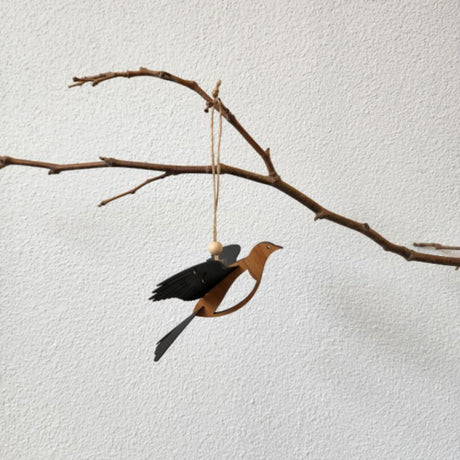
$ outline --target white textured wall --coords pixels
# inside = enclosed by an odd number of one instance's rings
[[[1,459],[455,459],[460,457],[460,322],[460,273],[452,268],[412,263],[386,252],[362,236],[328,222],[314,222],[311,213],[277,191],[231,177],[223,177],[219,235],[224,242],[240,242],[244,253],[257,241],[270,240],[286,247],[270,258],[260,291],[250,305],[233,315],[214,321],[197,319],[158,364],[152,361],[156,341],[189,313],[192,305],[173,300],[153,305],[146,300],[157,281],[204,258],[211,233],[211,177],[191,176],[167,179],[102,209],[95,204],[151,176],[143,171],[101,170],[47,176],[45,171],[10,166],[0,172],[1,396]],[[409,245],[416,239],[460,244],[459,73],[459,5],[457,1],[242,2],[166,1],[3,1],[1,7],[1,154],[59,162],[93,161],[100,155],[160,162],[200,164],[208,163],[208,117],[198,96],[176,85],[152,79],[112,81],[95,88],[67,89],[71,76],[146,66],[198,80],[208,91],[222,77],[222,98],[263,146],[269,147],[282,177],[334,211],[371,224],[392,241]],[[223,161],[262,172],[263,163],[227,124],[224,134]]]

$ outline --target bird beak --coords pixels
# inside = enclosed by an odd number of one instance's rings
[[[277,248],[278,249],[283,249],[283,246],[275,245]]]

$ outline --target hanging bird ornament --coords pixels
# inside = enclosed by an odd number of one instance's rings
[[[260,284],[265,263],[271,254],[282,247],[269,242],[261,242],[254,247],[246,258],[236,261],[241,246],[231,245],[223,248],[222,260],[209,259],[205,262],[189,268],[159,283],[149,300],[157,301],[172,298],[178,298],[186,301],[199,299],[191,315],[171,331],[157,343],[155,354],[155,361],[159,360],[195,316],[210,317],[220,317],[234,312],[246,305],[255,294]],[[235,280],[247,270],[255,281],[255,285],[249,294],[236,305],[221,311],[217,311],[224,297]]]
[[[190,322],[197,316],[214,318],[223,316],[234,312],[241,308],[249,302],[255,294],[260,284],[265,264],[269,256],[283,247],[269,242],[262,242],[254,246],[247,257],[237,260],[241,247],[235,244],[223,247],[217,239],[217,214],[220,186],[220,151],[222,132],[222,109],[218,95],[220,83],[219,79],[213,92],[213,103],[211,107],[211,149],[212,171],[214,204],[213,209],[213,241],[207,246],[212,258],[204,262],[193,266],[159,283],[149,300],[158,301],[173,298],[178,298],[185,301],[198,300],[191,314],[158,342],[155,352],[155,361],[159,360]],[[228,291],[237,278],[247,271],[255,281],[254,287],[246,297],[232,307],[217,311]],[[214,111],[216,107],[219,112],[219,126],[217,148],[217,155],[215,155],[214,140]]]

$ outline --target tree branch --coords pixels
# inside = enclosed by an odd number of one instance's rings
[[[155,181],[160,180],[171,175],[173,175],[174,174],[170,172],[166,172],[162,174],[146,180],[137,186],[127,191],[120,194],[104,200],[100,202],[98,206],[100,207],[104,206],[113,201],[128,195],[131,194],[135,194],[138,190],[147,185]]]
[[[437,243],[426,243],[420,242],[422,243],[413,242],[413,246],[417,247],[421,247],[432,248],[438,250],[460,250],[460,246],[454,246],[444,245]]]
[[[367,223],[361,223],[328,210],[303,193],[281,179],[272,162],[269,149],[263,149],[245,129],[219,98],[220,103],[215,105],[215,109],[221,112],[223,117],[233,126],[264,161],[268,175],[263,175],[224,164],[221,164],[221,174],[229,174],[276,188],[297,201],[315,213],[315,220],[324,219],[328,220],[361,233],[375,242],[385,250],[399,255],[409,261],[416,261],[444,265],[460,266],[460,258],[427,254],[415,251],[403,246],[392,243],[370,227]],[[179,165],[158,164],[152,163],[121,160],[107,157],[100,157],[101,161],[82,163],[61,164],[14,158],[3,155],[0,159],[0,169],[9,165],[20,165],[47,169],[49,174],[58,174],[65,171],[115,167],[160,171],[164,172],[160,176],[154,177],[131,189],[126,192],[103,201],[98,206],[103,206],[112,201],[135,192],[146,185],[170,175],[189,174],[208,174],[212,172],[211,166]],[[141,67],[138,71],[108,72],[81,78],[73,77],[74,84],[69,87],[82,86],[86,83],[96,86],[105,81],[116,78],[129,78],[141,76],[153,77],[173,82],[188,88],[200,95],[206,101],[205,112],[214,105],[214,98],[205,92],[195,81],[183,79],[167,72],[151,70]]]
[[[399,255],[409,261],[414,261],[435,264],[460,267],[460,257],[442,256],[418,252],[401,245],[394,244],[386,239],[366,223],[358,222],[328,210],[312,199],[286,182],[268,175],[262,175],[227,165],[221,164],[221,174],[227,174],[274,187],[297,201],[315,213],[315,220],[325,219],[363,234],[378,244],[385,250]],[[211,166],[177,165],[159,164],[121,160],[113,158],[101,157],[101,161],[88,163],[58,164],[1,156],[0,161],[0,168],[10,165],[18,165],[48,169],[50,174],[57,174],[64,171],[72,171],[86,169],[116,167],[160,171],[169,175],[192,174],[212,174]],[[167,176],[163,175],[153,179],[157,179]],[[115,198],[131,193],[129,190],[128,192]],[[147,185],[144,182],[141,186]]]

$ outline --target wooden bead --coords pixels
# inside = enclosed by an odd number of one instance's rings
[[[221,243],[216,241],[211,241],[213,242],[209,243],[208,248],[209,252],[214,256],[218,255],[223,251],[223,247]]]

